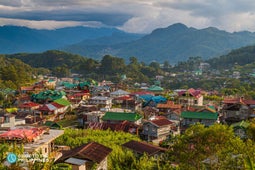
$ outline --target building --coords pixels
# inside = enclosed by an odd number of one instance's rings
[[[149,156],[153,156],[157,158],[158,157],[165,153],[167,150],[167,149],[150,144],[146,142],[137,141],[131,140],[131,141],[124,143],[122,146],[125,148],[132,150],[138,157],[144,155],[142,154],[147,154]]]
[[[1,134],[0,135],[0,142],[6,143],[4,142],[12,143],[14,142],[18,144],[23,144],[24,148],[24,152],[27,153],[32,154],[36,152],[40,152],[44,157],[48,157],[51,152],[53,152],[54,148],[54,141],[57,137],[61,136],[64,132],[63,130],[57,130],[49,129],[45,127],[34,127],[24,126],[26,127],[21,127],[7,131]]]
[[[141,124],[142,117],[141,115],[137,113],[127,112],[106,112],[104,116],[102,118],[103,121],[109,123],[120,123],[124,121],[128,121],[134,123],[138,125]]]
[[[81,146],[72,149],[64,152],[63,153],[62,157],[60,157],[57,161],[57,163],[63,162],[72,165],[72,169],[75,170],[90,170],[96,163],[96,170],[107,170],[107,157],[111,152],[113,150],[105,146],[95,142],[89,142],[91,143],[81,145]]]
[[[155,119],[144,122],[142,128],[142,132],[141,134],[143,139],[148,141],[152,141],[156,143],[158,143],[163,140],[167,139],[172,132],[173,127],[175,127],[175,124],[169,120],[164,117],[160,116],[161,117],[155,117]]]
[[[97,105],[99,109],[100,108],[104,108],[109,109],[112,107],[112,98],[103,96],[93,96],[95,97],[91,97],[88,101],[89,104],[93,105]]]
[[[182,90],[178,92],[178,103],[184,106],[203,106],[203,95],[202,95],[200,90],[196,90],[192,88],[187,90]]]
[[[218,122],[218,113],[204,112],[199,112],[193,111],[195,112],[189,111],[183,111],[185,112],[181,112],[181,126],[182,130],[184,130],[190,126],[190,125],[198,123],[204,124],[205,126],[209,126],[214,124],[214,123]]]
[[[14,114],[6,113],[4,114],[0,114],[0,127],[7,127],[12,128],[16,126],[16,125],[20,125],[25,124],[25,120],[23,119],[16,119]]]
[[[242,98],[225,98],[222,103],[223,103],[223,106],[221,111],[222,113],[221,121],[225,122],[229,124],[230,124],[242,121],[242,120],[246,120],[250,118],[255,116],[254,112],[255,104],[255,100],[246,100]]]

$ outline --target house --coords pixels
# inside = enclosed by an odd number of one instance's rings
[[[159,108],[159,112],[165,113],[169,113],[174,110],[179,109],[183,108],[182,107],[182,105],[178,104],[176,104],[172,101],[169,100],[165,103],[158,103],[156,107],[158,110]]]
[[[254,117],[255,100],[246,100],[242,98],[225,98],[222,103],[223,103],[222,110],[221,109],[222,114],[221,121],[225,122],[229,124],[239,122],[243,120],[246,120],[252,117]]]
[[[138,97],[141,99],[142,99],[143,103],[143,107],[147,106],[156,107],[158,103],[164,103],[168,100],[164,97],[159,95],[160,96],[146,95],[142,95]]]
[[[53,152],[54,148],[54,141],[57,137],[61,136],[64,132],[63,130],[56,130],[50,129],[43,127],[32,127],[28,126],[22,127],[22,126],[5,132],[0,134],[0,142],[3,143],[7,142],[10,143],[14,142],[18,144],[22,144],[24,147],[24,152],[31,154],[41,152],[42,156],[48,158],[51,153]]]
[[[178,103],[185,106],[203,106],[203,95],[202,95],[200,90],[196,90],[192,88],[191,88],[187,90],[184,90],[178,91]]]
[[[19,112],[27,112],[32,113],[41,106],[39,105],[41,104],[36,103],[29,101],[31,102],[26,102],[19,105],[18,108]]]
[[[143,115],[144,117],[142,118],[147,119],[149,119],[154,116],[157,116],[159,114],[159,110],[157,108],[148,106],[144,106],[146,107],[142,108]]]
[[[115,97],[119,97],[129,95],[130,93],[126,91],[119,89],[115,91],[110,93],[110,97],[114,98]]]
[[[104,116],[102,118],[103,121],[109,123],[120,123],[124,121],[127,121],[132,122],[138,125],[141,124],[142,117],[141,115],[137,113],[127,112],[106,112]]]
[[[181,130],[184,130],[189,126],[193,124],[200,123],[206,125],[204,126],[208,126],[212,125],[218,121],[218,113],[204,112],[199,112],[193,111],[195,112],[189,111],[185,111],[181,112],[181,128],[184,128]]]
[[[100,111],[93,111],[91,112],[85,112],[79,113],[78,119],[78,123],[80,127],[84,127],[85,128],[87,127],[89,123],[94,122],[102,122],[102,120],[101,120],[104,115],[104,113]]]
[[[172,130],[175,125],[175,124],[164,117],[160,116],[161,117],[155,117],[155,119],[144,122],[142,126],[142,130],[141,135],[143,139],[148,141],[152,141],[156,143],[158,143],[163,140],[167,138],[172,132]]]
[[[126,109],[132,110],[134,111],[141,110],[142,108],[142,101],[130,96],[131,95],[127,95],[125,96],[115,97],[113,100],[113,104],[121,105],[120,106],[121,108]]]
[[[0,127],[7,127],[12,128],[16,126],[16,125],[20,125],[25,124],[25,120],[23,119],[16,119],[14,114],[7,113],[4,113],[0,114]]]
[[[68,151],[63,151],[63,155],[57,161],[57,163],[63,162],[72,165],[72,169],[75,170],[89,170],[93,168],[96,164],[96,170],[107,170],[107,159],[108,155],[113,151],[109,148],[96,142],[89,142],[91,143],[81,145],[81,146],[72,149]]]
[[[64,99],[56,99],[58,100],[54,100],[54,102],[50,102],[52,103],[42,105],[41,107],[37,109],[38,111],[42,112],[43,115],[54,115],[54,118],[57,120],[62,119],[64,118],[64,114],[68,111],[70,104],[70,102]]]
[[[103,96],[93,96],[95,97],[91,97],[88,101],[89,104],[94,105],[98,105],[99,108],[103,108],[110,109],[112,106],[112,98]]]
[[[90,93],[86,93],[78,92],[79,93],[75,93],[67,96],[67,97],[70,102],[74,104],[78,104],[82,101],[88,100],[90,97]]]
[[[135,155],[140,156],[142,156],[144,153],[148,155],[149,156],[154,156],[156,158],[160,156],[166,152],[167,150],[168,149],[164,148],[150,144],[146,142],[136,141],[132,140],[130,141],[123,144],[122,143],[122,147],[132,150],[135,154]]]
[[[161,94],[164,90],[162,87],[154,85],[151,86],[146,90],[152,92],[156,94]]]
[[[31,100],[34,102],[39,103],[43,103],[41,104],[51,102],[58,99],[62,98],[66,98],[66,93],[64,91],[60,91],[46,90],[47,91],[43,91],[39,93],[35,93],[31,95]]]

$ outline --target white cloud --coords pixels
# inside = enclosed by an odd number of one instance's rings
[[[23,26],[36,29],[55,29],[67,27],[82,26],[98,27],[105,26],[98,22],[86,22],[68,21],[62,21],[46,20],[40,21],[28,20],[16,19],[12,19],[0,18],[0,26],[8,25],[19,26]]]
[[[244,30],[255,31],[255,16],[253,12],[255,8],[255,0],[213,0],[215,1],[207,0],[153,0],[107,0],[109,1],[101,0],[31,0],[0,0],[0,21],[1,25],[8,24],[12,24],[32,27],[33,28],[45,28],[50,29],[68,26],[85,25],[83,24],[102,25],[117,27],[126,31],[131,32],[148,33],[157,28],[161,27],[165,27],[178,22],[183,23],[190,27],[201,28],[212,26],[229,31],[237,31]]]

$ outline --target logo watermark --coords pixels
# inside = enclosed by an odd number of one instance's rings
[[[7,157],[6,158],[7,162],[11,164],[18,162],[24,162],[22,163],[29,162],[47,162],[48,160],[48,156],[43,155],[38,153],[30,154],[31,153],[26,153],[18,155],[17,155],[14,153],[8,153]]]

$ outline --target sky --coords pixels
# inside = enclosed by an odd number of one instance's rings
[[[188,26],[200,29],[209,27],[213,27],[230,32],[239,31],[248,31],[255,32],[255,0],[0,0],[0,26],[9,25],[24,26],[37,29],[54,29],[66,27],[79,26],[104,27],[114,27],[127,32],[138,33],[149,33],[158,28],[163,28],[176,23],[182,23]]]

